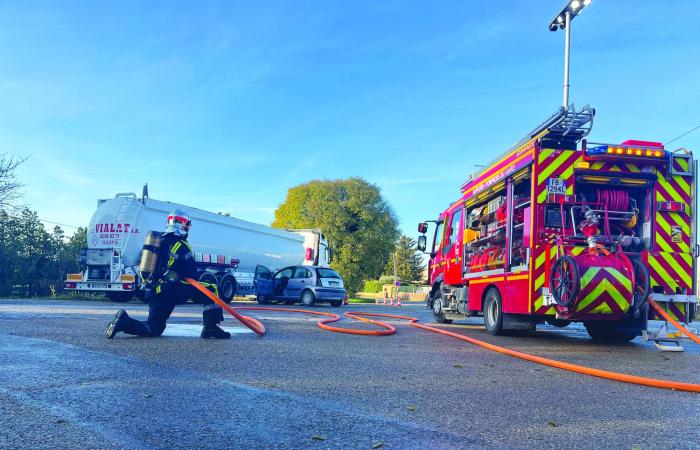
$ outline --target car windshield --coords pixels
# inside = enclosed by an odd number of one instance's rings
[[[333,270],[329,269],[322,268],[318,268],[317,271],[320,278],[335,278],[339,279],[341,278],[339,274]]]

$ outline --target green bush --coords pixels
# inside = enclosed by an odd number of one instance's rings
[[[365,280],[364,283],[363,292],[370,293],[377,293],[381,292],[383,284],[378,280]]]

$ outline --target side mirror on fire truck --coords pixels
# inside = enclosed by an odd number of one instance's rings
[[[428,224],[425,222],[423,222],[418,224],[418,232],[422,234],[425,234],[428,230]]]
[[[418,237],[417,244],[417,249],[422,252],[425,252],[427,245],[427,239],[425,235],[422,235]]]

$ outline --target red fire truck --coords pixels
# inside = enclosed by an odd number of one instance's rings
[[[483,316],[487,331],[492,334],[534,331],[536,324],[545,322],[561,328],[573,322],[583,322],[590,336],[597,340],[626,341],[640,335],[660,341],[669,336],[660,331],[647,330],[648,319],[658,319],[646,301],[650,296],[678,321],[688,323],[694,318],[697,303],[696,288],[696,165],[691,152],[682,149],[671,152],[658,142],[629,140],[619,144],[591,143],[585,139],[592,127],[595,110],[587,106],[579,110],[563,107],[510,149],[462,185],[462,196],[434,220],[419,224],[419,249],[426,251],[428,222],[435,223],[429,266],[429,278],[432,288],[427,305],[441,324],[472,316]]]

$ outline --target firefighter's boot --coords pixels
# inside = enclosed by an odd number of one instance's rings
[[[204,307],[203,316],[203,320],[204,326],[200,335],[201,338],[208,339],[228,339],[232,336],[227,332],[221,329],[218,324],[223,321],[223,312],[222,308],[214,304],[209,304]]]
[[[105,330],[104,334],[108,339],[112,339],[117,333],[125,330],[130,319],[126,311],[122,309],[117,312],[113,320],[109,322]]]
[[[230,339],[231,335],[230,333],[223,330],[217,324],[212,326],[205,326],[202,330],[200,337],[204,339]]]

